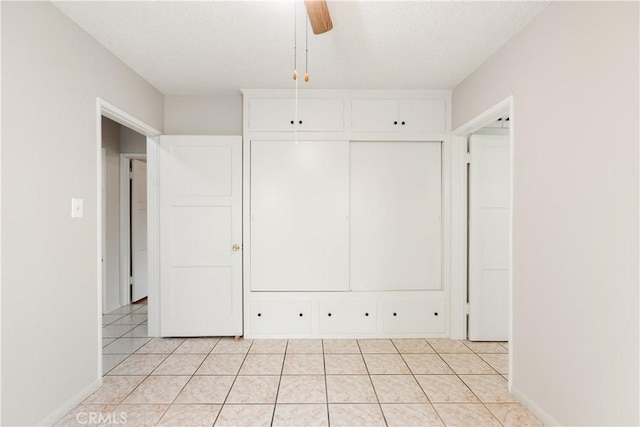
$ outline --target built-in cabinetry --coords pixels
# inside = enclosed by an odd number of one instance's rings
[[[244,95],[244,140],[243,144],[244,192],[243,250],[245,315],[244,332],[246,337],[329,337],[446,336],[448,332],[447,304],[448,290],[443,275],[443,144],[447,140],[449,92],[438,91],[298,91],[268,90],[245,90]]]

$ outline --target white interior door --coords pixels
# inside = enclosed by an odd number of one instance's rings
[[[131,183],[131,264],[133,281],[132,290],[132,302],[137,301],[148,296],[148,266],[147,221],[147,166],[146,161],[140,160],[131,160],[132,177]]]
[[[161,336],[191,336],[242,335],[242,254],[241,250],[242,216],[242,185],[241,136],[161,136],[159,144],[160,242],[161,271],[160,276]]]
[[[472,135],[469,139],[469,147],[471,158],[469,173],[469,278],[468,288],[470,305],[468,339],[480,341],[506,341],[508,337],[508,329],[509,291],[508,286],[510,263],[509,257],[510,181],[509,137],[505,135]]]

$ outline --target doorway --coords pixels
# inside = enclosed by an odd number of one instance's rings
[[[452,131],[452,175],[451,188],[452,194],[451,227],[451,314],[450,321],[451,339],[469,339],[468,317],[473,315],[473,302],[469,304],[470,293],[467,286],[470,272],[469,266],[469,236],[472,231],[469,227],[469,168],[469,161],[474,162],[467,149],[470,137],[474,134],[486,132],[480,130],[488,126],[499,126],[508,137],[508,162],[506,174],[510,184],[513,180],[514,131],[517,122],[514,120],[513,97],[510,96]],[[513,316],[512,312],[513,266],[512,256],[513,238],[513,186],[509,184],[506,235],[506,249],[503,253],[506,260],[506,268],[500,268],[506,276],[507,310],[507,340],[509,344],[509,389],[511,386],[513,353],[511,344],[514,338],[512,333]],[[505,119],[509,118],[508,125],[504,125]]]
[[[147,216],[148,212],[147,193],[147,165],[146,154],[120,153],[120,241],[120,264],[122,268],[120,283],[121,289],[120,293],[122,306],[139,301],[148,296],[148,251]]]
[[[128,276],[130,262],[122,263],[121,246],[132,239],[121,239],[124,230],[120,223],[124,217],[130,226],[130,214],[121,215],[123,210],[130,210],[129,192],[121,191],[122,162],[121,153],[143,160],[148,156],[151,161],[147,172],[143,172],[143,176],[150,175],[149,182],[154,182],[155,170],[154,166],[156,138],[160,132],[104,100],[97,98],[96,130],[97,176],[97,225],[98,247],[97,269],[98,299],[98,327],[97,334],[98,356],[98,367],[105,373],[105,365],[113,362],[114,354],[103,356],[103,347],[113,341],[112,337],[105,337],[103,330],[103,319],[111,317],[103,313],[126,309],[136,305],[131,305],[131,291],[127,282],[126,292],[122,291],[122,279],[125,272]],[[146,204],[148,198],[150,202],[146,213],[142,213],[141,230],[155,230],[157,212],[155,208],[156,195],[154,187],[147,188],[146,179],[138,198]],[[154,284],[157,279],[157,240],[153,232],[144,234],[147,254],[144,264],[147,268],[148,283]],[[154,336],[158,322],[154,319],[153,303],[158,303],[158,297],[153,295],[149,300],[149,309],[148,336]],[[119,329],[130,322],[120,321],[112,329]],[[123,197],[128,199],[129,203],[121,203]],[[107,285],[111,286],[111,293],[107,294]],[[111,148],[105,148],[103,155],[103,144]],[[126,315],[134,319],[134,315]],[[146,311],[146,306],[140,311]]]

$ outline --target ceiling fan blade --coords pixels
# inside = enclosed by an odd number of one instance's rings
[[[333,25],[327,4],[325,0],[305,0],[305,4],[310,23],[314,34],[322,34],[332,29]]]

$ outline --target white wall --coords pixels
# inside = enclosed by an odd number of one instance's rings
[[[105,289],[105,298],[103,302],[104,314],[120,307],[120,204],[120,141],[121,125],[103,116],[102,121],[102,145],[106,152],[106,202],[105,211],[106,215],[104,219],[106,228],[104,261],[103,265],[105,269],[106,280],[104,285]]]
[[[589,2],[553,2],[544,12],[456,88],[453,93],[453,121],[456,128],[513,93],[514,99],[514,206],[513,391],[546,413],[546,418],[567,425],[639,425],[638,367],[639,355],[638,283],[639,85],[639,3]]]
[[[239,92],[237,95],[232,95],[215,97],[181,96],[166,96],[164,105],[165,133],[169,135],[242,135],[242,96]]]
[[[97,144],[96,97],[100,97],[158,129],[163,128],[163,96],[61,13],[50,2],[2,2],[2,189],[2,421],[2,425],[34,425],[40,422],[52,422],[62,408],[76,402],[96,385],[100,377],[98,332],[101,325],[98,301],[98,234],[97,211],[99,158]],[[70,201],[72,197],[84,198],[84,219],[70,219]]]

